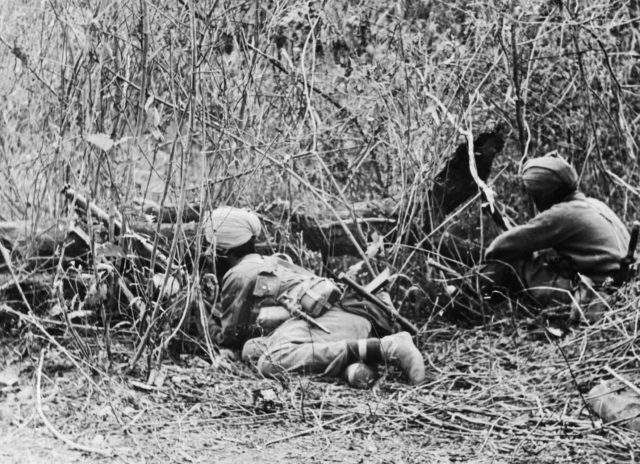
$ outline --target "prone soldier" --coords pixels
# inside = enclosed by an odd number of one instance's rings
[[[221,290],[220,325],[212,324],[209,329],[212,340],[223,348],[242,349],[243,360],[255,362],[260,372],[267,376],[277,376],[286,373],[321,374],[338,377],[353,363],[375,365],[386,362],[399,365],[413,385],[423,381],[425,374],[424,360],[407,332],[391,334],[393,324],[389,314],[372,303],[355,298],[343,299],[335,283],[277,256],[262,256],[256,252],[255,241],[261,230],[260,219],[252,212],[237,208],[225,206],[209,212],[204,219],[205,234],[215,252],[219,275],[223,275]],[[304,312],[314,319],[292,317],[286,307],[292,304],[299,305]],[[267,335],[257,322],[278,320],[283,322]],[[387,304],[392,305],[387,294],[380,294]]]

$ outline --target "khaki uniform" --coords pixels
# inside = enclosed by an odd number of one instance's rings
[[[586,196],[579,192],[573,192],[561,202],[540,213],[529,222],[503,233],[492,242],[485,255],[488,262],[484,273],[493,281],[493,287],[502,287],[515,292],[525,290],[543,305],[555,302],[570,302],[569,294],[574,290],[577,272],[591,278],[596,285],[603,283],[609,277],[613,277],[620,267],[620,261],[625,256],[629,241],[629,234],[625,226],[610,208],[600,201]],[[553,256],[543,250],[550,250],[554,252]]]
[[[244,257],[224,275],[222,284],[221,297],[221,329],[219,333],[215,334],[214,341],[219,345],[231,348],[241,348],[245,341],[250,338],[261,335],[261,331],[257,328],[256,321],[261,307],[275,304],[278,298],[304,281],[314,276],[311,272],[276,257],[267,257],[256,254],[249,254]],[[266,288],[262,288],[256,293],[256,284],[261,274],[265,276],[274,276],[278,279],[262,279]]]
[[[256,254],[251,254],[242,258],[240,262],[227,272],[223,279],[221,297],[221,330],[215,337],[215,341],[222,346],[238,348],[244,345],[243,354],[244,359],[258,362],[258,367],[265,376],[283,372],[339,374],[348,362],[347,343],[373,336],[377,337],[389,334],[391,326],[385,327],[372,323],[369,316],[370,310],[366,303],[354,300],[332,305],[315,320],[327,328],[332,333],[328,334],[301,319],[293,318],[286,321],[266,337],[256,323],[261,307],[276,304],[281,295],[295,291],[298,286],[318,277],[305,269],[275,257],[266,257]]]
[[[309,374],[324,374],[330,376],[338,376],[351,361],[348,360],[348,342],[365,339],[371,336],[372,323],[364,317],[347,312],[337,306],[334,306],[315,319],[332,333],[328,334],[300,319],[289,319],[268,336],[249,340],[243,350],[243,360],[257,362],[258,368],[263,375],[272,376],[285,372]]]

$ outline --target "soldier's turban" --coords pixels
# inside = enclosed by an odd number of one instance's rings
[[[207,239],[215,248],[222,250],[226,250],[237,247],[246,243],[253,237],[258,236],[261,230],[261,224],[260,220],[256,214],[248,210],[227,206],[222,206],[213,210],[206,214],[203,222],[204,232]]]
[[[562,158],[555,156],[546,156],[532,159],[523,166],[522,177],[525,188],[532,196],[537,206],[541,209],[547,209],[552,205],[561,201],[565,197],[577,189],[578,181],[578,176],[574,167]]]

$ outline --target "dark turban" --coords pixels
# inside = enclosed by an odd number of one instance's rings
[[[577,190],[578,176],[574,167],[562,158],[554,156],[546,156],[529,160],[523,167],[522,176],[525,188],[533,198],[539,210],[545,210],[555,204],[560,202],[569,194]]]

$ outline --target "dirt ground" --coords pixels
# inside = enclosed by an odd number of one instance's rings
[[[56,378],[58,389],[43,398],[44,412],[69,437],[79,444],[106,450],[106,455],[82,452],[55,438],[42,421],[35,407],[34,388],[28,384],[21,387],[4,402],[2,413],[2,438],[0,442],[0,461],[4,463],[99,462],[119,463],[168,462],[207,462],[230,463],[261,462],[338,462],[343,463],[378,462],[447,462],[472,459],[477,462],[490,462],[468,444],[453,453],[443,451],[443,443],[414,426],[407,426],[402,418],[376,417],[376,408],[383,407],[390,396],[379,391],[354,391],[343,385],[299,379],[300,383],[285,390],[280,383],[263,380],[228,380],[208,387],[214,390],[225,389],[228,395],[234,395],[235,408],[222,407],[215,399],[207,397],[208,391],[185,385],[179,375],[212,378],[205,369],[189,368],[174,376],[185,389],[181,392],[171,391],[171,387],[152,393],[138,391],[121,383],[113,383],[112,402],[123,425],[119,424],[108,401],[96,405],[86,398],[69,399],[71,385],[82,383],[73,372]],[[309,404],[286,405],[289,395],[309,398]],[[337,405],[335,398],[347,397]],[[479,439],[473,446],[482,445]]]
[[[461,458],[485,462],[472,448],[462,449],[448,456],[442,450],[442,445],[417,428],[395,423],[387,424],[386,418],[376,418],[374,409],[381,403],[375,392],[358,392],[356,397],[346,387],[323,383],[316,385],[302,383],[299,387],[308,390],[308,394],[330,397],[348,394],[354,401],[337,407],[331,404],[325,409],[315,401],[308,410],[285,410],[279,399],[273,404],[261,405],[259,399],[231,410],[224,410],[203,395],[202,399],[192,396],[186,401],[169,402],[163,393],[141,394],[118,385],[129,402],[137,404],[138,409],[123,407],[120,412],[124,427],[113,424],[115,417],[109,406],[95,407],[88,402],[44,398],[45,412],[55,418],[56,425],[78,443],[105,450],[107,455],[78,451],[54,437],[35,411],[32,386],[25,386],[3,405],[2,436],[0,443],[0,461],[4,463],[98,462],[129,463],[158,462],[207,462],[230,463],[261,462],[390,462],[449,462]],[[248,380],[233,386],[234,394],[244,395],[249,401],[255,387],[267,392],[275,392],[281,385],[266,381],[258,383]],[[77,408],[87,407],[87,413],[80,415]]]
[[[142,463],[165,462],[187,463],[304,462],[373,463],[635,462],[640,448],[637,434],[620,427],[605,426],[586,409],[580,395],[598,381],[599,375],[591,364],[602,359],[584,354],[600,350],[598,341],[586,342],[587,332],[570,333],[559,345],[520,330],[452,329],[433,330],[421,343],[429,371],[426,383],[417,387],[407,387],[394,369],[383,369],[381,378],[371,390],[354,390],[339,380],[292,377],[284,381],[261,379],[250,367],[224,360],[213,366],[196,357],[184,357],[182,363],[165,363],[154,385],[147,385],[143,370],[125,376],[122,364],[112,363],[108,373],[75,368],[68,351],[47,347],[43,360],[40,396],[37,391],[39,356],[44,344],[26,349],[20,340],[10,340],[3,349],[2,364],[5,373],[10,366],[17,377],[0,386],[0,463]],[[57,439],[52,430],[64,436]]]

